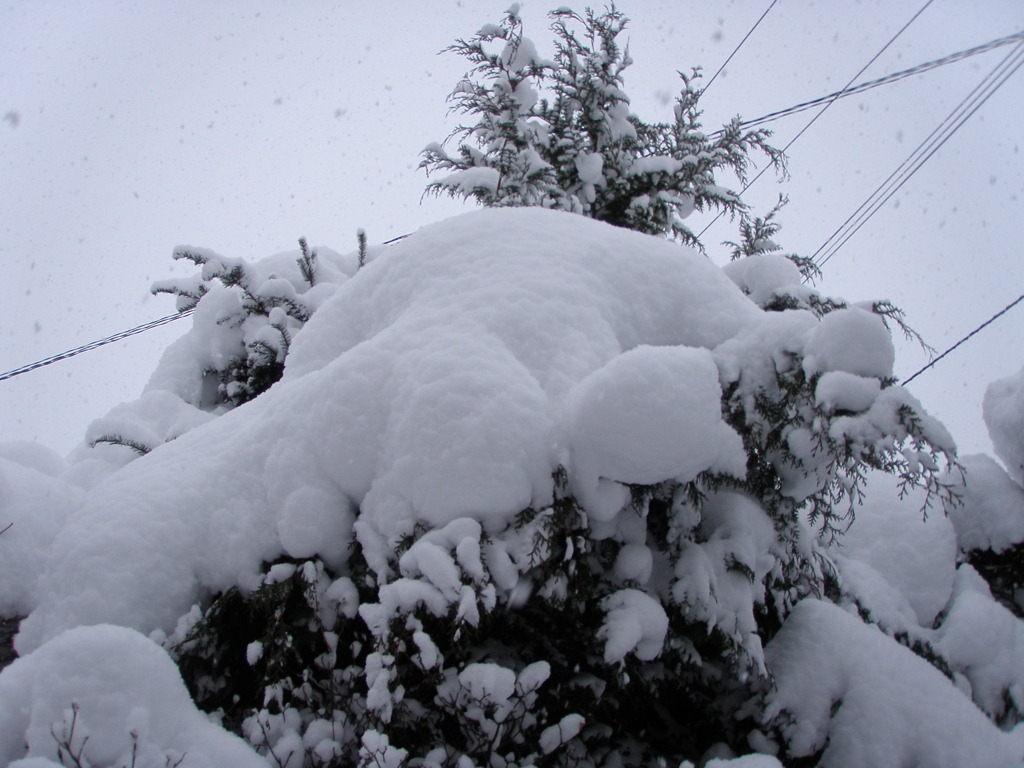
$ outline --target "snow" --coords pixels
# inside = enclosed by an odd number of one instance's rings
[[[803,352],[809,335],[819,322],[809,311],[766,312],[758,322],[749,324],[733,337],[715,348],[713,354],[720,373],[720,379],[723,385],[737,382],[740,395],[750,401],[761,391],[771,391],[777,374],[792,370],[794,355]]]
[[[620,549],[613,567],[613,572],[618,579],[623,582],[630,581],[642,585],[647,583],[651,576],[653,568],[653,554],[650,548],[640,543],[626,543]]]
[[[573,475],[609,474],[629,482],[690,475],[722,461],[736,463],[736,444],[720,421],[713,364],[708,352],[684,347],[717,345],[760,314],[721,273],[701,256],[669,243],[565,214],[540,210],[481,211],[427,228],[396,245],[339,288],[295,338],[284,379],[264,396],[155,449],[100,483],[57,537],[42,583],[38,608],[23,626],[17,647],[25,653],[66,628],[99,621],[168,632],[193,603],[212,590],[259,584],[259,565],[283,552],[298,557],[316,553],[335,563],[345,556],[354,528],[375,567],[383,570],[386,542],[410,532],[418,520],[437,528],[472,513],[490,531],[502,530],[517,511],[550,497],[551,473],[579,442],[584,458]],[[647,408],[633,395],[635,415],[685,427],[677,442],[663,429],[654,433],[659,450],[670,448],[674,460],[645,477],[636,465],[614,468],[605,457],[628,453],[593,451],[594,439],[575,428],[614,423],[614,410],[601,417],[594,401],[577,410],[588,418],[564,423],[562,415],[572,388],[620,355],[645,344],[679,348],[637,350],[635,359],[664,393]],[[595,386],[628,385],[629,366],[617,363],[595,379]],[[695,376],[694,393],[665,391],[672,375]],[[700,460],[683,455],[700,444]],[[206,300],[215,308],[224,303],[213,293]],[[679,404],[683,414],[664,414]]]
[[[715,467],[742,477],[747,459],[739,436],[722,421],[718,371],[710,352],[700,348],[639,346],[620,355],[581,381],[567,396],[567,424],[577,484],[594,487],[599,477],[627,484],[651,484],[674,478],[687,483],[701,472]]]
[[[1014,482],[1003,468],[991,457],[979,454],[961,457],[965,472],[965,478],[953,477],[952,481],[958,485],[962,504],[949,510],[949,517],[955,529],[959,547],[964,551],[989,549],[998,553],[1024,541],[1024,488]]]
[[[666,155],[655,155],[635,158],[630,165],[628,172],[630,176],[664,174],[670,176],[678,173],[683,165],[682,161]]]
[[[762,647],[756,629],[755,608],[764,601],[763,579],[776,563],[771,550],[776,542],[772,519],[751,499],[740,493],[724,492],[716,495],[704,506],[696,541],[686,542],[675,565],[676,580],[672,587],[672,596],[691,620],[705,623],[708,629],[718,628],[744,649],[755,666],[762,667]]]
[[[601,604],[606,613],[606,619],[597,636],[605,641],[604,660],[608,663],[622,662],[626,655],[632,653],[640,660],[649,661],[655,659],[661,652],[668,628],[668,618],[661,604],[645,592],[634,589],[623,589],[609,595]]]
[[[961,566],[957,576],[956,593],[941,627],[937,631],[934,645],[956,670],[963,670],[973,699],[991,717],[1001,717],[1010,703],[1018,711],[1024,711],[1024,624],[1007,609],[993,600],[983,580],[968,566]]]
[[[24,616],[35,605],[40,574],[39,563],[43,561],[59,531],[81,499],[81,489],[61,481],[50,473],[61,467],[45,450],[26,450],[22,443],[0,443],[0,529],[8,528],[0,536],[0,616]]]
[[[752,754],[732,759],[712,759],[705,763],[704,768],[783,768],[782,764],[774,757],[770,755],[760,754]],[[680,768],[689,768],[685,762]]]
[[[506,704],[515,692],[517,677],[514,672],[500,665],[491,663],[477,663],[468,665],[458,675],[459,683],[472,698],[482,701],[488,701],[499,707]]]
[[[576,157],[574,162],[581,182],[597,186],[605,183],[603,172],[604,157],[600,153],[595,152],[591,153],[581,153]]]
[[[878,316],[860,308],[853,307],[832,312],[824,316],[812,333],[808,342],[805,366],[809,373],[831,371],[842,371],[859,376],[885,378],[892,376],[895,357],[895,351],[887,328]]]
[[[5,441],[0,443],[0,459],[7,460],[52,477],[57,477],[68,469],[67,462],[52,450],[40,444],[24,441]]]
[[[477,190],[484,190],[494,193],[497,189],[500,179],[500,174],[498,170],[485,167],[473,167],[449,175],[438,180],[438,184],[460,190],[467,195]]]
[[[782,255],[773,253],[756,254],[734,260],[723,267],[723,272],[728,276],[759,306],[763,306],[770,301],[772,297],[784,291],[802,293],[803,277],[798,267],[789,259]]]
[[[793,757],[803,757],[823,751],[819,765],[825,768],[895,768],[918,764],[932,768],[1002,768],[1020,763],[1024,754],[1024,742],[996,728],[945,676],[918,656],[834,605],[808,599],[797,606],[764,653],[775,683],[764,717],[766,723],[776,718]]]
[[[1024,484],[1024,367],[1015,374],[991,383],[986,391],[983,402],[983,416],[996,453],[1018,484]]]
[[[829,371],[821,376],[815,390],[815,402],[828,412],[842,411],[862,412],[868,409],[873,403],[881,390],[881,384],[878,379],[855,375],[844,371]]]
[[[575,737],[580,731],[585,723],[584,719],[579,714],[571,714],[566,716],[556,724],[547,728],[541,733],[538,744],[542,753],[546,755],[551,753],[560,746]]]
[[[130,764],[134,740],[138,751],[137,765],[163,765],[166,759],[173,764],[181,757],[181,768],[213,768],[217,766],[265,768],[266,763],[242,741],[210,722],[193,704],[175,666],[162,648],[131,629],[106,625],[74,628],[56,637],[29,656],[17,660],[0,675],[0,765],[22,757],[41,758],[56,754],[55,734],[67,740],[75,751],[84,746],[83,764],[102,765]]]
[[[934,512],[924,519],[920,510],[923,503],[923,491],[912,490],[901,500],[898,478],[876,472],[869,475],[864,491],[864,499],[856,508],[854,521],[838,543],[838,551],[845,556],[869,565],[911,606],[921,626],[930,627],[936,616],[946,605],[952,593],[957,550],[955,533],[951,522],[940,511]]]
[[[90,423],[86,431],[85,442],[90,445],[106,438],[118,438],[136,443],[149,450],[171,440],[213,418],[212,414],[203,411],[167,390],[150,390],[142,395],[138,400],[118,405],[104,416]],[[122,451],[130,452],[132,448],[122,447]]]

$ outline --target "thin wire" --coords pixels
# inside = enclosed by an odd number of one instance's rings
[[[158,327],[191,315],[194,310],[185,310],[185,311],[157,319],[131,329],[126,330],[35,362],[0,374],[0,382],[28,372],[100,347]]]
[[[923,6],[916,12],[850,80],[845,87],[828,101],[824,105],[798,133],[791,139],[780,152],[784,154],[839,98],[841,94],[848,90],[853,84],[904,32],[935,0],[927,0]],[[758,174],[745,185],[739,194],[744,194],[772,165],[767,165]],[[698,240],[703,234],[720,219],[724,212],[720,210],[713,220],[697,235]]]
[[[941,354],[912,375],[901,382],[901,386],[905,386],[925,371],[934,366],[941,360],[970,339],[1007,312],[1024,300],[1024,293],[1017,299],[995,314],[979,326],[958,341]]]
[[[974,87],[954,109],[903,162],[858,208],[811,256],[819,268],[828,262],[838,251],[956,132],[1024,63],[1024,39],[1005,58]]]
[[[702,93],[706,93],[707,90],[736,54],[776,4],[779,0],[772,0],[772,2],[743,38],[702,89]]]
[[[838,99],[862,93],[880,86],[888,84],[981,54],[1024,39],[1024,31],[991,41],[973,48],[962,50],[941,58],[922,63],[911,68],[890,74],[878,79],[864,82],[843,91],[839,91],[749,120],[740,122],[740,127],[745,128],[754,127],[805,111],[832,99]],[[724,131],[717,131],[708,135],[712,138],[721,135]]]

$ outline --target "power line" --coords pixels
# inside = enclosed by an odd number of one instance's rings
[[[935,0],[927,0],[924,4],[877,52],[850,80],[843,89],[826,102],[822,107],[800,131],[782,148],[781,153],[787,152],[791,147],[840,97],[845,92],[851,88],[853,84],[904,32]],[[744,186],[740,193],[742,196],[760,178],[761,178],[771,165],[767,165],[759,173]],[[722,210],[711,220],[697,236],[698,239],[704,235],[708,229],[716,223],[723,214]]]
[[[740,122],[740,126],[744,128],[756,127],[785,117],[805,111],[830,100],[844,98],[854,95],[950,64],[975,56],[1024,39],[1024,31],[1012,35],[996,39],[982,45],[959,51],[941,58],[922,63],[906,70],[899,71],[871,81],[867,81],[847,89],[839,91],[749,120]],[[713,137],[721,135],[722,131],[717,131],[709,135]]]
[[[941,360],[970,339],[1022,301],[1024,301],[1024,293],[1022,295],[980,325],[919,370],[909,377],[901,382],[901,386],[905,386],[914,379],[927,370],[935,365]]]
[[[702,93],[706,92],[711,85],[732,59],[776,4],[779,0],[772,0],[771,4],[767,8],[722,64],[703,88]]]
[[[16,376],[51,364],[129,337],[169,323],[192,314],[192,309],[153,320],[131,329],[113,334],[109,336],[15,369],[0,374],[0,382]]]
[[[1016,47],[964,97],[954,109],[889,177],[885,179],[843,224],[829,236],[811,257],[819,267],[823,266],[956,132],[1024,63],[1024,37]]]

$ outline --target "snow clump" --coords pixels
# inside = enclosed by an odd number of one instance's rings
[[[1008,471],[1018,484],[1024,484],[1024,367],[1017,373],[994,382],[987,388],[983,402],[983,413],[985,422],[997,456],[1002,460]]]
[[[207,768],[214,765],[235,768],[265,768],[266,762],[238,738],[212,723],[192,702],[175,665],[162,648],[133,630],[106,624],[70,629],[25,658],[18,659],[0,675],[0,764],[7,765],[14,759],[52,757],[61,744],[68,756],[76,755],[75,765],[179,765],[183,768]]]
[[[778,719],[792,757],[822,754],[818,764],[826,768],[901,768],[908,765],[925,765],[931,768],[1001,768],[1019,764],[1024,756],[1024,741],[997,729],[970,700],[954,691],[942,673],[908,650],[834,605],[808,599],[797,606],[777,636],[766,647],[766,658],[776,684],[762,718],[767,722]]]

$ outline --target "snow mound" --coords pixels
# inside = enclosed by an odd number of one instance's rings
[[[1020,484],[1024,484],[1024,367],[1015,374],[991,383],[986,391],[983,402],[983,416],[997,456],[1002,460],[1010,475]]]
[[[56,754],[59,739],[82,760],[75,765],[179,765],[183,768],[212,768],[219,766],[266,768],[266,762],[239,739],[216,726],[195,708],[173,662],[159,646],[132,630],[108,625],[76,628],[58,636],[26,658],[18,659],[0,674],[0,764],[25,766],[54,765],[43,758]]]
[[[766,660],[776,682],[764,715],[766,723],[776,718],[793,758],[821,754],[821,768],[898,768],[915,765],[937,768],[1001,768],[1020,764],[1024,751],[1019,735],[1001,732],[940,672],[906,648],[832,604],[806,599],[796,607],[776,637],[766,646]]]
[[[0,445],[0,530],[6,529],[0,537],[0,616],[23,616],[34,606],[40,574],[39,564],[43,562],[55,538],[81,497],[80,491],[47,472],[58,467],[44,451],[26,450],[31,444],[11,443]],[[5,457],[5,448],[15,448],[22,457],[22,462]]]
[[[369,564],[383,572],[392,544],[422,524],[437,529],[463,517],[475,517],[489,534],[502,531],[523,508],[551,501],[553,471],[562,464],[571,474],[657,482],[719,466],[741,469],[738,441],[721,421],[710,350],[764,315],[705,257],[672,243],[573,215],[538,209],[477,211],[421,230],[381,254],[339,287],[295,337],[283,379],[261,397],[152,450],[98,484],[56,538],[39,590],[39,606],[22,625],[17,647],[23,654],[70,627],[103,622],[168,633],[195,602],[216,589],[258,587],[262,563],[284,554],[341,564],[355,535]],[[655,429],[663,417],[681,433],[653,432],[672,460],[641,476],[627,451],[610,444],[617,421],[616,401],[600,407],[599,390],[625,396],[635,377],[655,381],[657,400],[644,406],[634,392],[632,411]],[[693,378],[693,388],[667,386],[673,375]],[[640,364],[636,372],[618,358],[625,353]],[[699,444],[697,460],[682,454]]]
[[[573,464],[582,482],[604,478],[628,484],[653,484],[672,477],[687,483],[705,469],[723,467],[741,478],[744,474],[746,457],[740,438],[721,418],[721,393],[717,368],[710,352],[702,348],[642,346],[624,353],[583,380],[568,396],[568,427],[572,438]]]
[[[921,511],[924,500],[924,491],[912,488],[900,499],[899,478],[876,472],[869,475],[864,491],[864,500],[857,506],[854,522],[838,542],[838,552],[844,556],[870,566],[911,606],[921,626],[930,627],[936,616],[946,605],[951,595],[955,576],[957,547],[952,523],[939,509],[924,517]]]
[[[948,513],[955,528],[960,548],[965,551],[990,549],[998,553],[1024,541],[1024,489],[1010,478],[1005,470],[987,455],[970,455],[962,458],[961,462],[965,469],[965,479],[958,490],[962,495],[962,504],[951,508]]]
[[[759,253],[731,261],[721,269],[731,279],[759,306],[764,306],[781,293],[799,292],[803,282],[803,276],[792,260],[780,254],[770,253]]]
[[[895,355],[895,350],[888,330],[880,317],[863,309],[852,307],[832,312],[824,316],[812,333],[807,345],[805,367],[809,373],[829,371],[841,371],[858,376],[883,378],[892,377]]]
[[[668,617],[660,603],[644,592],[633,589],[622,589],[610,595],[605,599],[603,607],[607,613],[605,623],[599,633],[599,637],[605,640],[604,660],[608,663],[621,662],[628,653],[634,653],[638,659],[649,661],[660,655],[668,629]]]
[[[296,338],[285,377],[300,376],[333,362],[349,349],[394,325],[407,330],[427,320],[440,327],[464,318],[512,352],[537,377],[546,393],[559,395],[613,356],[639,345],[682,345],[712,348],[761,314],[720,271],[699,253],[667,241],[570,214],[538,208],[485,209],[425,227],[373,262],[320,308],[308,325],[316,330]]]
[[[7,460],[42,473],[51,477],[58,477],[67,470],[67,463],[59,455],[49,448],[38,443],[26,441],[5,441],[0,444],[0,459]]]
[[[955,669],[963,671],[972,698],[980,708],[999,723],[1008,709],[1024,712],[1024,623],[993,599],[986,583],[971,566],[965,564],[958,569],[955,593],[942,625],[936,632],[934,645]]]

